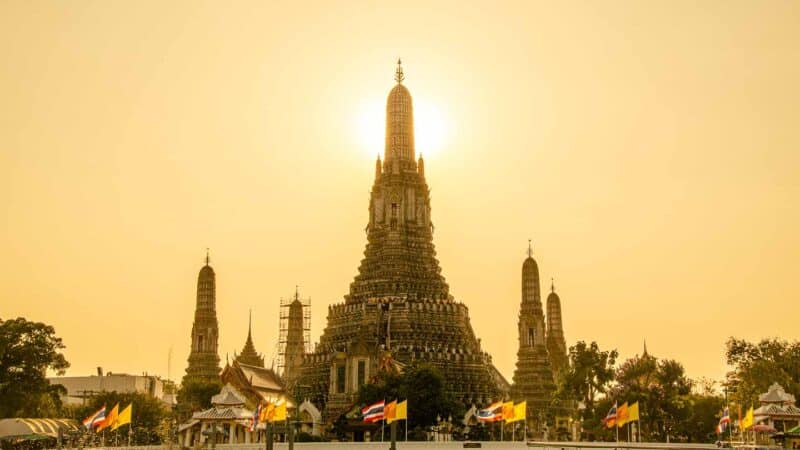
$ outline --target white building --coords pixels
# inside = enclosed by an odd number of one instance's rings
[[[105,375],[48,377],[51,384],[60,384],[67,390],[67,394],[62,397],[64,404],[71,405],[82,404],[85,400],[102,392],[137,393],[146,394],[171,404],[174,400],[174,394],[164,394],[164,381],[156,376],[145,375],[113,374],[109,372]]]

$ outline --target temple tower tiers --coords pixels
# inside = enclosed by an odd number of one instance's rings
[[[252,313],[250,313],[247,340],[241,352],[237,355],[235,355],[235,360],[242,364],[264,368],[264,357],[257,352],[253,343],[252,336]]]
[[[445,386],[468,407],[473,404],[484,405],[494,399],[507,384],[492,365],[490,356],[483,352],[470,324],[468,308],[452,298],[436,257],[432,231],[430,193],[425,177],[422,158],[415,159],[412,97],[404,84],[402,68],[398,65],[394,86],[387,98],[386,137],[384,159],[376,161],[375,178],[370,197],[366,249],[358,270],[343,303],[329,306],[327,324],[314,353],[306,355],[299,384],[310,388],[297,395],[310,400],[323,410],[327,421],[331,421],[355,400],[358,388],[374,377],[379,370],[402,370],[402,366],[414,362],[424,362],[436,366],[446,379]]]
[[[518,324],[519,340],[519,349],[517,355],[517,363],[513,378],[511,396],[514,401],[527,401],[528,426],[530,430],[537,430],[540,418],[546,422],[555,385],[545,340],[545,322],[540,295],[539,275],[538,266],[532,255],[532,250],[529,244],[528,255],[523,264],[522,271],[522,297]]]
[[[303,361],[305,351],[303,305],[296,292],[294,301],[289,305],[288,322],[284,360],[285,367],[283,377],[288,387],[292,386],[300,371]]]
[[[554,282],[551,281],[551,292],[548,296],[546,301],[547,311],[547,320],[546,341],[548,353],[553,371],[557,374],[568,365],[568,361],[566,343],[563,330],[562,319],[561,304],[559,296],[555,293]]]
[[[396,76],[397,83],[387,97],[386,140],[383,167],[377,161],[375,180],[371,191],[367,232],[367,246],[357,274],[345,299],[347,304],[360,303],[372,298],[396,297],[424,301],[449,301],[449,288],[441,273],[432,238],[433,226],[430,219],[430,193],[424,174],[422,157],[418,162],[414,160],[413,104],[409,91],[402,83],[404,76],[399,66]]]
[[[192,332],[192,339],[191,350],[188,360],[188,365],[183,382],[207,382],[218,381],[220,372],[218,350],[218,323],[216,313],[215,272],[209,264],[210,260],[207,253],[206,263],[201,269],[198,276],[196,308]]]

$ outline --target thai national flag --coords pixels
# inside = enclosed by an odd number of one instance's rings
[[[613,427],[616,423],[617,415],[617,407],[616,403],[615,403],[608,412],[607,415],[603,421],[606,425],[609,428]]]
[[[719,434],[723,433],[726,429],[727,425],[731,422],[729,411],[730,410],[726,407],[723,412],[723,414],[721,418],[717,427],[717,434]]]
[[[485,409],[478,411],[477,416],[478,420],[484,422],[491,422],[503,420],[502,409],[503,402],[496,402],[491,405]]]
[[[262,404],[260,403],[259,403],[254,411],[249,430],[251,432],[255,431],[256,428],[258,423],[262,408]]]
[[[384,413],[385,401],[381,401],[373,404],[362,409],[363,422],[370,422],[368,423],[379,421],[384,419]]]
[[[106,407],[104,406],[81,422],[87,429],[91,429],[96,426],[101,424],[105,420],[106,416]]]
[[[726,423],[726,424],[731,422],[729,411],[730,410],[726,407],[720,420],[720,423]]]

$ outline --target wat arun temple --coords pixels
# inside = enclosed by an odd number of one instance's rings
[[[405,365],[423,363],[436,367],[444,376],[446,389],[466,406],[483,406],[516,392],[522,401],[527,396],[536,396],[535,404],[544,406],[550,399],[555,385],[545,335],[544,315],[539,297],[538,267],[534,279],[523,280],[523,299],[520,314],[520,358],[513,388],[493,365],[491,356],[481,348],[481,343],[471,326],[468,307],[451,295],[435,252],[429,187],[426,181],[424,159],[415,155],[413,101],[405,84],[403,71],[398,62],[395,78],[396,84],[387,97],[384,158],[376,161],[374,179],[370,197],[366,247],[358,271],[343,302],[329,306],[326,326],[313,353],[305,355],[295,394],[319,406],[329,422],[354,404],[360,387],[374,378],[379,371],[401,371]],[[560,363],[567,357],[561,328],[560,305],[551,307],[557,320],[558,335],[551,338]],[[541,338],[528,337],[529,327]]]
[[[435,253],[430,196],[423,158],[415,154],[413,102],[398,60],[394,85],[386,101],[385,152],[376,162],[369,204],[366,248],[357,273],[341,303],[328,306],[327,323],[317,344],[310,350],[307,318],[297,293],[285,316],[288,324],[278,372],[264,366],[264,358],[255,351],[250,328],[243,350],[220,372],[217,344],[218,338],[214,271],[207,260],[198,276],[197,305],[192,333],[192,346],[184,384],[217,380],[234,386],[252,399],[250,403],[277,398],[292,398],[301,410],[311,411],[315,423],[330,424],[356,406],[360,387],[375,381],[381,372],[401,373],[408,365],[423,364],[435,367],[443,376],[448,393],[472,411],[498,401],[527,401],[529,430],[551,423],[559,413],[551,407],[557,374],[569,364],[562,324],[561,302],[553,285],[546,301],[547,316],[541,301],[539,271],[530,243],[522,268],[521,300],[518,317],[517,364],[510,384],[494,366],[491,357],[483,348],[470,323],[469,308],[452,296]],[[509,334],[508,346],[516,344]]]

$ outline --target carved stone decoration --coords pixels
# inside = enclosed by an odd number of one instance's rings
[[[385,223],[384,210],[384,201],[383,197],[379,195],[373,198],[373,202],[375,210],[375,218],[378,223]]]

